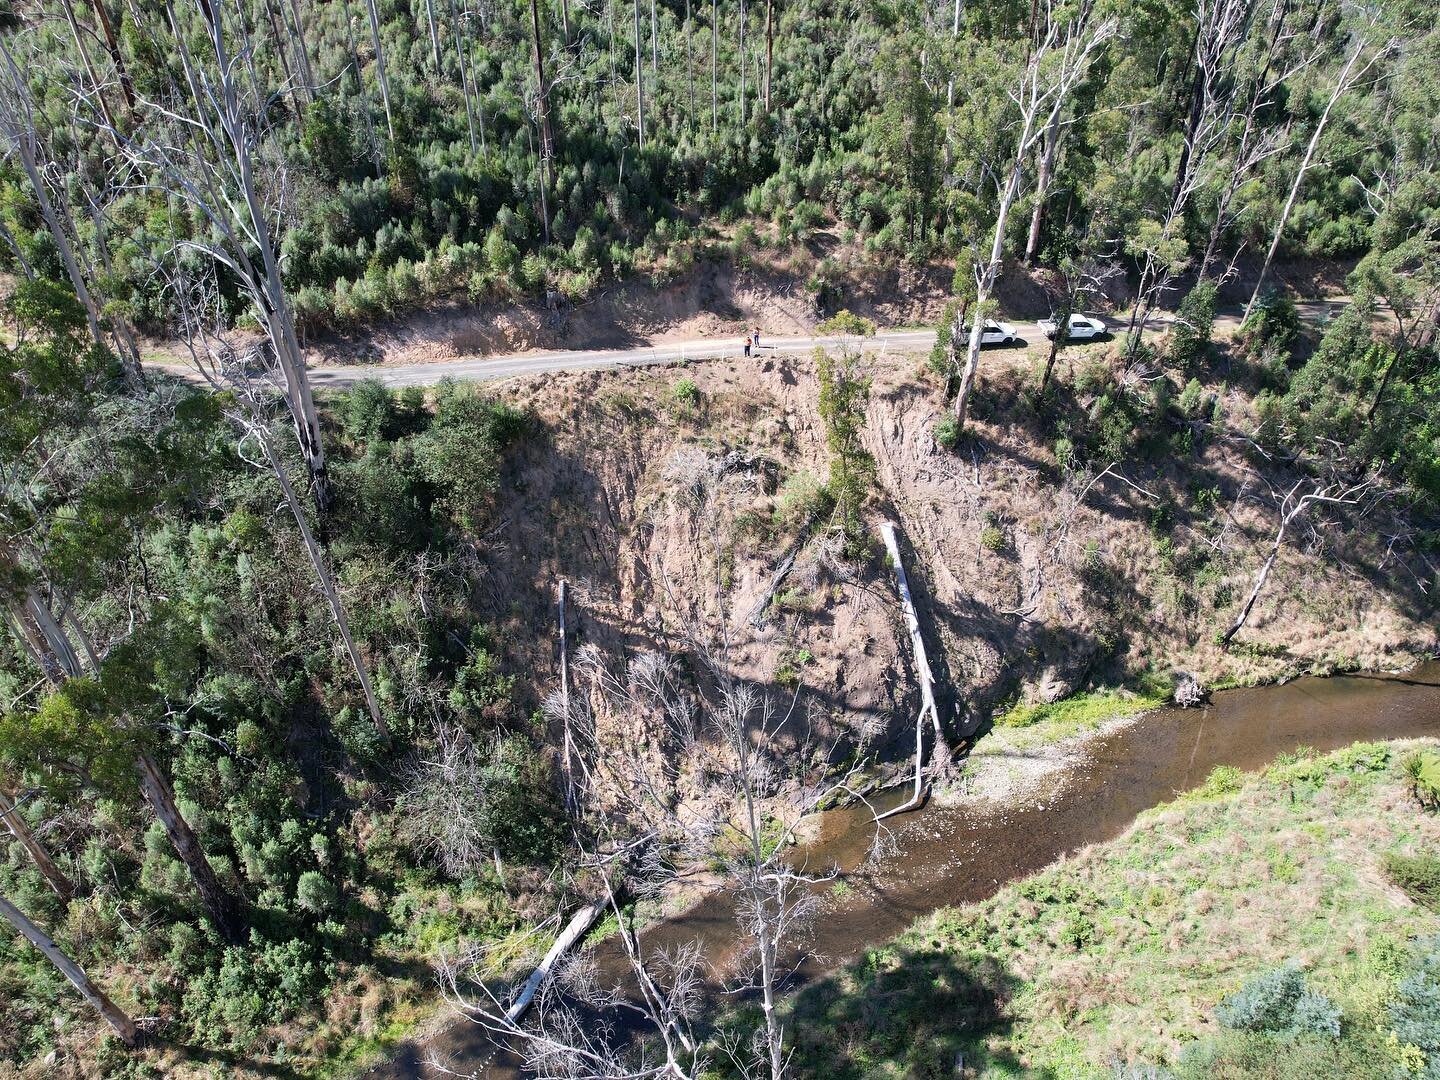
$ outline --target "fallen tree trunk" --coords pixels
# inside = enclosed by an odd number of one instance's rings
[[[916,736],[914,794],[906,803],[881,815],[878,820],[916,808],[922,802],[924,755],[923,745],[925,720],[928,715],[933,725],[935,736],[935,751],[936,755],[945,744],[933,690],[933,679],[921,633],[918,618],[899,551],[894,523],[883,522],[880,529],[890,561],[896,573],[897,589],[900,596],[910,637],[914,664],[921,693],[921,707],[916,716]]]
[[[603,909],[600,903],[590,903],[578,910],[537,967],[527,980],[519,995],[506,1011],[505,1018],[512,1023],[518,1022],[553,971],[555,965],[566,952],[587,933],[599,917]]]

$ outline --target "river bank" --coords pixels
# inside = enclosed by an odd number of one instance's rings
[[[1322,753],[1359,741],[1440,736],[1440,664],[1430,662],[1407,673],[1300,678],[1281,685],[1220,691],[1201,709],[1162,708],[1073,738],[1071,759],[1026,797],[1000,801],[962,793],[948,804],[939,800],[895,822],[883,855],[869,858],[874,832],[869,811],[862,805],[826,812],[816,840],[800,853],[810,866],[839,865],[842,885],[826,890],[821,913],[794,943],[794,989],[825,976],[939,908],[985,901],[1004,884],[1122,833],[1140,813],[1201,784],[1217,765],[1251,771],[1305,746]],[[710,894],[682,915],[654,926],[644,936],[650,949],[699,939],[713,980],[722,980],[742,952],[728,893]],[[378,1080],[437,1077],[425,1062],[433,1054],[464,1073],[489,1060],[491,1051],[480,1029],[461,1021],[431,1038],[402,1045],[392,1061],[366,1074]],[[1002,768],[1005,755],[994,754],[995,768]]]

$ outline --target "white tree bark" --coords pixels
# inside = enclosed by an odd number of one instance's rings
[[[633,0],[635,60],[635,76],[637,111],[638,147],[643,154],[645,141],[644,104],[643,67],[641,41],[641,28],[639,0]]]
[[[964,428],[978,363],[987,303],[1001,266],[1008,215],[1020,191],[1026,162],[1037,139],[1060,115],[1072,91],[1088,71],[1094,55],[1115,35],[1118,26],[1112,18],[1092,23],[1093,4],[1087,1],[1069,22],[1060,24],[1049,2],[1044,10],[1045,32],[1030,53],[1018,87],[1010,93],[1020,110],[1020,131],[1000,197],[988,260],[976,265],[976,291],[966,362],[953,409],[957,426]]]
[[[921,694],[921,707],[916,716],[916,740],[914,786],[912,797],[908,802],[882,815],[881,819],[918,807],[923,799],[924,733],[926,717],[930,719],[934,729],[936,753],[944,746],[944,738],[933,690],[933,676],[929,665],[917,614],[900,554],[894,523],[886,521],[880,525],[881,534],[894,572],[912,648],[912,657]]]
[[[103,1018],[126,1046],[135,1045],[137,1035],[134,1023],[88,976],[75,962],[17,908],[0,895],[0,915],[53,964]]]
[[[1357,72],[1356,66],[1370,42],[1362,33],[1357,39],[1316,124],[1290,188],[1251,296],[1242,319],[1242,324],[1248,320],[1258,300],[1304,179],[1310,167],[1317,147],[1336,103],[1388,48],[1377,53]]]
[[[1343,489],[1333,485],[1318,485],[1303,495],[1298,493],[1305,480],[1297,481],[1282,498],[1280,522],[1266,558],[1257,572],[1252,587],[1235,620],[1219,641],[1226,647],[1247,622],[1275,564],[1290,525],[1312,505],[1318,503],[1353,505],[1373,486],[1373,478]]]

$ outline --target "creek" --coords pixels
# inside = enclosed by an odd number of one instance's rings
[[[1322,753],[1359,741],[1440,736],[1440,662],[1432,662],[1402,674],[1361,674],[1296,680],[1277,686],[1220,691],[1203,709],[1162,708],[1090,741],[1077,765],[1046,780],[1035,793],[1003,805],[930,805],[889,821],[894,836],[882,858],[866,860],[875,831],[870,810],[861,804],[824,813],[816,840],[796,853],[813,870],[838,865],[849,888],[825,894],[823,910],[796,944],[797,967],[787,987],[793,988],[847,963],[867,947],[883,943],[937,908],[987,899],[1008,881],[1023,877],[1078,849],[1119,836],[1142,812],[1200,784],[1217,765],[1257,770],[1283,754],[1308,746]],[[699,938],[710,970],[718,979],[735,968],[744,944],[736,925],[731,895],[718,890],[678,917],[658,923],[643,934],[647,950]],[[480,1068],[490,1080],[516,1073],[495,1063],[487,1038],[479,1026],[459,1021],[422,1043],[404,1044],[390,1062],[366,1074],[375,1080],[418,1080],[438,1076],[423,1063],[433,1051],[463,1075]],[[609,969],[603,944],[598,951],[603,969]]]

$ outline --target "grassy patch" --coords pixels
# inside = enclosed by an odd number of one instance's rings
[[[1440,888],[1440,859],[1400,853],[1440,849],[1440,822],[1408,800],[1401,752],[1370,742],[1326,754],[1289,754],[1258,775],[1217,768],[1198,790],[1143,815],[1124,836],[1002,890],[987,903],[939,911],[788,1004],[802,1076],[847,1077],[951,1076],[958,1053],[977,1077],[1041,1076],[1108,1079],[1115,1063],[1173,1068],[1179,1076],[1299,1075],[1234,1071],[1241,1060],[1278,1058],[1272,1036],[1244,1034],[1217,1042],[1217,1005],[1266,973],[1294,963],[1304,970],[1303,985],[1339,1010],[1342,1035],[1295,1045],[1296,1061],[1331,1062],[1332,1075],[1401,1076],[1407,1046],[1395,1033],[1394,1005],[1411,962],[1411,943],[1440,932],[1440,920],[1430,909],[1397,900],[1387,874],[1424,905]]]
[[[1016,704],[995,719],[995,728],[1027,728],[1044,725],[1050,735],[1058,738],[1095,728],[1111,720],[1132,716],[1165,704],[1169,696],[1157,690],[1137,692],[1122,689],[1082,692],[1052,703]]]

